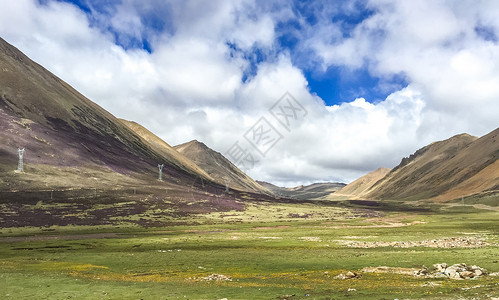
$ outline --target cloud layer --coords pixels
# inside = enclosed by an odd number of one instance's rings
[[[245,147],[252,149],[243,136],[261,117],[265,118],[284,136],[264,157],[252,150],[259,161],[248,173],[255,178],[289,186],[317,181],[349,181],[380,166],[393,167],[404,157],[430,142],[464,132],[480,136],[498,127],[499,99],[499,6],[493,1],[357,1],[339,6],[326,1],[315,1],[305,9],[298,4],[251,1],[142,1],[128,0],[101,6],[98,1],[87,1],[84,10],[70,3],[55,1],[18,0],[5,2],[0,13],[0,35],[93,100],[117,116],[139,122],[173,145],[197,138],[223,154],[238,140]],[[328,106],[309,86],[304,72],[323,72],[333,67],[349,70],[365,70],[380,81],[379,88],[390,84],[395,76],[403,78],[409,84],[397,90],[382,101],[353,97],[349,101]],[[270,114],[269,109],[285,92],[289,92],[308,112],[289,132]],[[283,37],[294,43],[283,42]]]

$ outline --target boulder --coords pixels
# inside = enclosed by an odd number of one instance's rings
[[[474,277],[475,275],[475,273],[470,271],[462,271],[464,272],[460,272],[460,276],[465,279],[469,279]]]
[[[445,263],[441,263],[443,264],[434,264],[433,266],[437,272],[439,272],[444,273],[445,269],[449,266]]]
[[[449,278],[452,279],[462,279],[460,273],[456,271],[453,271],[449,273]]]
[[[423,266],[422,268],[416,271],[414,271],[414,275],[417,276],[427,276],[429,273],[429,271],[427,267]]]
[[[350,279],[355,278],[361,278],[361,274],[359,274],[355,272],[354,272],[349,271],[345,274],[346,278]]]

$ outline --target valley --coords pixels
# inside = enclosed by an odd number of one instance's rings
[[[117,118],[0,38],[0,299],[398,299],[499,299],[499,155],[498,128],[480,137],[462,134],[429,144],[403,159],[392,169],[381,167],[350,183],[324,182],[285,188],[251,178],[221,153],[196,140],[172,146],[138,123]],[[18,167],[17,147],[25,149],[22,168]]]
[[[344,207],[307,203],[247,202],[239,208],[223,212],[199,213],[181,217],[163,216],[161,227],[148,227],[147,223],[133,223],[128,220],[154,218],[153,211],[135,214],[128,210],[126,216],[115,215],[115,224],[26,227],[2,228],[0,236],[0,263],[3,298],[29,298],[33,297],[95,299],[185,299],[385,299],[389,298],[444,299],[487,297],[491,299],[499,296],[499,277],[487,275],[474,279],[454,279],[413,275],[413,271],[439,263],[477,265],[493,274],[499,272],[497,256],[499,241],[496,212],[459,206],[451,207],[432,206],[420,207],[420,212],[379,211],[351,205]],[[395,270],[375,273],[362,270],[382,266]],[[361,278],[343,279],[338,275],[350,272],[360,274]],[[448,243],[451,239],[471,241],[466,245]],[[425,246],[427,240],[442,240],[441,244]],[[408,247],[398,247],[399,243],[408,243]],[[400,274],[397,270],[405,268],[409,270]],[[57,212],[47,205],[45,209]],[[402,204],[394,202],[394,208]]]

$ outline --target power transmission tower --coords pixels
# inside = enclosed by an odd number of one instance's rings
[[[18,164],[18,170],[19,172],[23,172],[24,168],[23,170],[23,157],[25,150],[25,148],[20,149],[19,147],[18,150],[19,159]]]
[[[229,191],[229,183],[232,181],[229,179],[224,179],[225,187],[225,193],[228,193]]]
[[[159,173],[159,177],[158,180],[161,181],[162,181],[162,170],[164,166],[164,164],[158,164]]]

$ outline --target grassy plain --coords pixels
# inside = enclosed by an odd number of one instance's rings
[[[170,226],[146,228],[128,223],[97,226],[66,226],[5,228],[0,231],[0,298],[7,299],[293,299],[473,299],[491,299],[499,297],[499,277],[486,276],[470,280],[460,280],[424,278],[392,273],[362,273],[363,268],[381,266],[415,268],[444,262],[448,264],[461,263],[474,264],[499,273],[499,212],[457,206],[444,209],[433,207],[418,209],[410,213],[401,211],[400,203],[378,206],[373,208],[304,204],[247,202],[244,210],[192,215],[173,219]],[[346,243],[353,241],[416,241],[447,238],[451,237],[471,237],[481,239],[491,245],[480,248],[381,247],[369,248],[351,248]],[[349,271],[363,274],[361,279],[335,279],[336,275]]]

